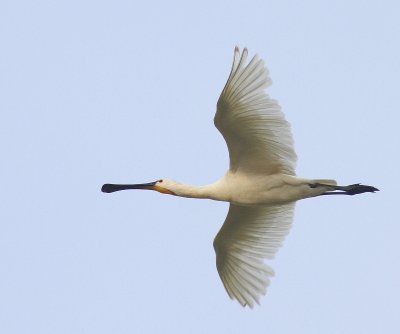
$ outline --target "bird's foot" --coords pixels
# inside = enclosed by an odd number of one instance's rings
[[[354,195],[363,193],[367,192],[371,192],[373,193],[377,191],[379,191],[380,190],[372,186],[364,185],[363,185],[359,183],[358,184],[354,184],[346,186],[341,187],[339,186],[337,190],[343,190],[348,195]]]

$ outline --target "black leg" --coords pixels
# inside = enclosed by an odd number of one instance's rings
[[[373,193],[380,190],[372,186],[364,185],[363,185],[359,183],[346,186],[338,186],[326,185],[318,183],[308,185],[312,188],[316,188],[321,186],[328,187],[332,188],[333,191],[328,191],[320,195],[354,195],[363,193],[367,192],[371,192]]]

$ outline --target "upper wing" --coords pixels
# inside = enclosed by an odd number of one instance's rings
[[[289,124],[285,119],[277,102],[271,99],[265,92],[265,88],[272,83],[262,60],[256,55],[252,59],[249,64],[245,64],[248,53],[246,47],[241,54],[236,46],[234,54],[234,59],[230,75],[217,103],[217,110],[214,120],[215,125],[224,137],[228,147],[230,159],[230,170],[268,174],[282,173],[291,175],[295,175],[296,154],[293,147],[293,140]]]
[[[216,254],[216,262],[218,271],[225,288],[231,299],[236,299],[243,306],[247,305],[252,308],[255,302],[259,303],[259,296],[266,294],[266,288],[269,284],[269,277],[274,275],[273,270],[263,262],[265,258],[272,259],[283,241],[291,226],[295,203],[289,204],[258,207],[246,207],[230,204],[229,211],[225,222],[214,240],[214,247]]]

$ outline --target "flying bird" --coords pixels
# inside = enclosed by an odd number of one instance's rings
[[[253,307],[255,303],[259,304],[260,295],[264,295],[274,273],[272,269],[265,261],[273,258],[291,227],[296,200],[325,195],[352,195],[378,191],[376,187],[360,184],[338,186],[334,179],[310,179],[296,176],[295,171],[297,157],[295,151],[290,127],[278,103],[267,95],[264,89],[272,83],[263,62],[257,54],[247,63],[248,51],[245,47],[242,53],[236,46],[231,72],[218,100],[214,123],[224,138],[228,147],[230,162],[229,169],[222,178],[212,184],[203,186],[192,186],[165,178],[150,183],[138,184],[103,184],[102,191],[106,193],[129,189],[142,189],[153,190],[166,194],[183,197],[211,199],[230,203],[228,214],[222,227],[216,236],[213,243],[216,254],[216,266],[224,286],[230,298],[235,299],[243,306]]]

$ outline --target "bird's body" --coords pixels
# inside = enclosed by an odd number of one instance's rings
[[[181,197],[210,199],[219,201],[223,201],[242,206],[263,206],[268,205],[283,204],[310,197],[315,197],[331,189],[337,183],[333,180],[315,180],[302,178],[295,176],[283,174],[275,174],[269,175],[242,173],[236,173],[228,171],[223,177],[214,183],[203,186],[193,186],[181,183],[165,178],[162,179],[162,186],[172,191],[174,195]],[[327,186],[311,188],[309,184],[322,183]]]
[[[301,199],[323,195],[334,195],[338,194],[351,195],[367,192],[376,192],[376,188],[359,184],[347,186],[337,186],[335,180],[302,178],[295,175],[296,156],[289,124],[286,120],[277,102],[273,100],[265,93],[265,89],[271,82],[263,62],[257,55],[246,65],[247,49],[240,53],[236,46],[231,73],[218,101],[214,123],[223,136],[228,146],[230,161],[229,169],[221,179],[212,184],[204,186],[193,186],[166,179],[144,184],[131,184],[125,185],[105,184],[102,188],[102,192],[111,192],[128,189],[149,189],[176,196],[194,198],[202,198],[230,202],[230,207],[225,222],[214,240],[214,246],[217,258],[216,263],[222,281],[230,297],[237,300],[243,306],[253,306],[265,292],[273,271],[263,260],[273,258],[289,230],[292,223],[295,202]]]

